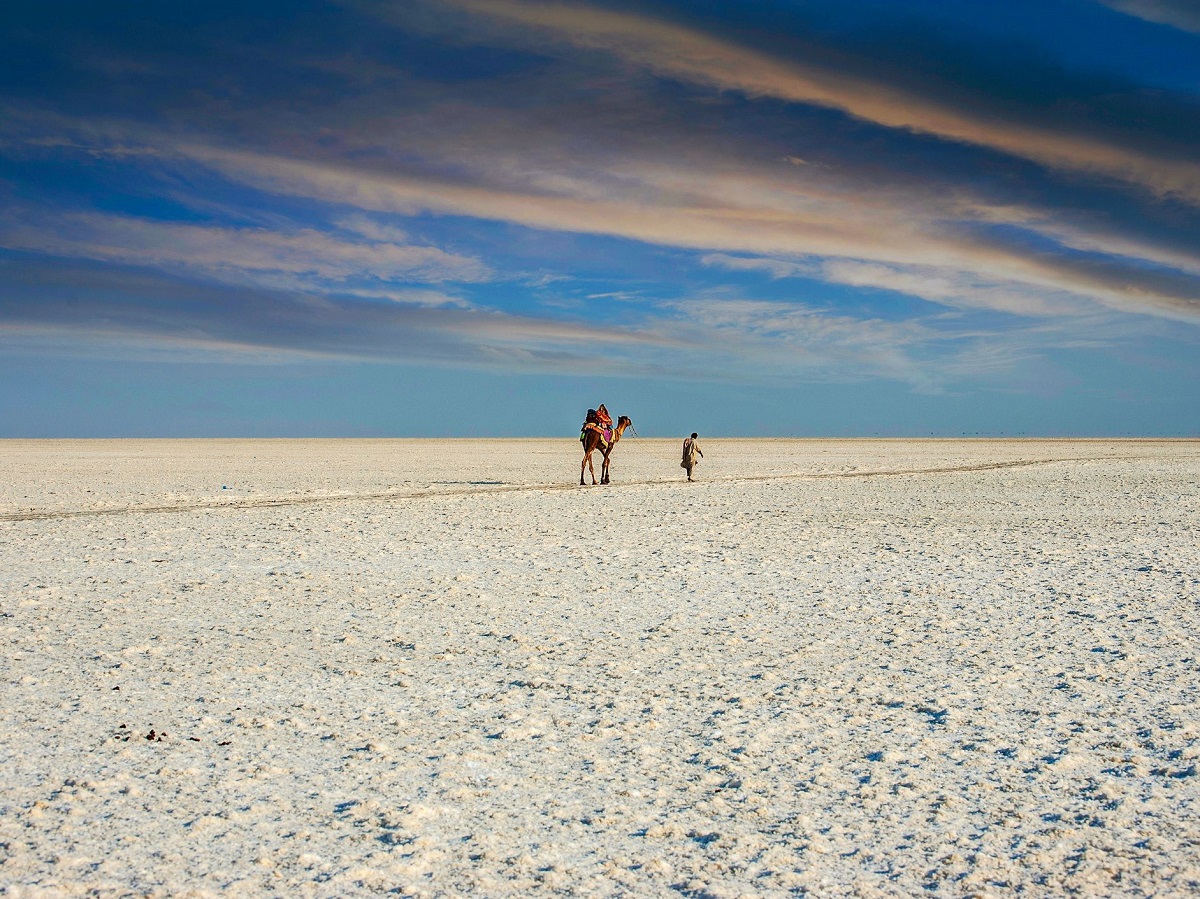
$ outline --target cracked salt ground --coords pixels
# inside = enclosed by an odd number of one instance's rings
[[[571,441],[525,441],[511,455],[488,458],[470,441],[216,442],[194,463],[195,444],[167,442],[8,443],[0,508],[42,516],[0,523],[0,631],[8,642],[0,714],[0,882],[8,894],[501,895],[1193,895],[1200,884],[1197,601],[1200,597],[1200,446],[1190,442],[708,441],[701,483],[679,484],[673,440],[622,443],[611,489],[546,489],[574,477]],[[325,492],[316,502],[136,512],[203,499],[209,481],[270,502]],[[44,513],[115,508],[123,514],[54,518]],[[454,494],[402,498],[443,481]]]

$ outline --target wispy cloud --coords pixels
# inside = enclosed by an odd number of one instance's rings
[[[649,349],[679,346],[679,338],[651,330],[609,328],[578,321],[564,321],[424,303],[367,303],[358,298],[183,282],[153,272],[34,261],[11,261],[0,266],[7,290],[0,319],[0,344],[8,348],[83,343],[92,336],[104,347],[140,347],[150,355],[164,348],[185,347],[198,358],[208,351],[213,361],[228,361],[230,354],[260,354],[263,359],[318,358],[413,363],[446,363],[507,369],[613,371],[631,367]]]
[[[1152,22],[1169,25],[1182,30],[1200,33],[1200,7],[1192,0],[1098,0],[1103,4],[1126,14]]]
[[[405,236],[360,216],[343,222],[344,236],[303,227],[285,233],[259,228],[235,228],[188,224],[108,214],[11,211],[0,219],[0,248],[187,272],[221,281],[269,286],[326,289],[361,280],[433,283],[482,281],[492,276],[486,264],[433,247],[391,242]],[[409,297],[420,303],[436,296],[432,293],[393,291],[385,295],[400,302]],[[352,234],[364,239],[346,240]]]
[[[824,276],[832,282],[857,287],[865,287],[898,292],[948,306],[963,308],[982,308],[1008,312],[1024,316],[1059,316],[1073,312],[1079,315],[1093,308],[1077,296],[1064,292],[1053,294],[1049,291],[1011,282],[1003,283],[990,282],[961,271],[930,266],[892,266],[843,260],[832,260],[824,262],[822,269]]]
[[[550,320],[483,310],[411,304],[364,303],[357,299],[180,282],[153,272],[27,261],[0,264],[0,273],[11,290],[0,317],[0,351],[177,361],[283,363],[310,360],[353,360],[461,366],[494,370],[680,378],[749,383],[841,382],[885,379],[905,383],[922,392],[941,392],[964,378],[1008,379],[1017,363],[1046,347],[1103,343],[1101,332],[1091,320],[1072,329],[1054,325],[1001,334],[956,319],[894,320],[849,315],[799,302],[768,302],[726,292],[658,302],[640,325],[621,328],[604,327],[577,320]]]
[[[892,289],[911,288],[924,299],[955,307],[978,306],[1028,314],[1077,314],[1079,307],[1095,301],[1122,310],[1196,319],[1200,305],[1200,248],[1179,225],[1139,230],[1139,216],[1107,224],[1044,195],[1006,196],[977,191],[974,168],[956,176],[932,162],[847,155],[836,165],[801,165],[735,120],[710,122],[701,117],[671,124],[641,94],[623,88],[617,109],[580,115],[578,95],[554,81],[558,71],[499,86],[472,84],[459,94],[442,92],[418,111],[395,112],[390,93],[356,98],[351,116],[340,107],[323,111],[338,140],[309,141],[286,130],[264,109],[237,139],[218,133],[201,142],[140,124],[25,114],[4,128],[27,142],[36,134],[66,152],[141,150],[163,167],[203,166],[261,191],[319,201],[338,228],[318,231],[279,223],[263,229],[117,223],[107,243],[105,222],[54,227],[25,222],[14,245],[98,258],[155,259],[210,276],[280,286],[317,286],[354,277],[422,282],[479,281],[491,276],[483,259],[414,244],[399,219],[428,212],[516,223],[529,228],[622,238],[703,251],[732,271],[767,270],[774,277],[850,270],[819,265],[825,259],[921,275],[891,279]],[[610,40],[643,20],[578,6],[480,1],[491,11],[575,22]],[[685,59],[714,39],[668,23],[652,23],[646,42],[681,41]],[[536,92],[555,114],[513,105],[513,95]],[[722,60],[737,47],[718,40],[711,53]],[[262,149],[285,141],[289,152]]]
[[[1016,244],[1008,233],[990,235],[976,227],[987,222],[960,199],[921,198],[919,189],[857,193],[817,179],[803,182],[747,167],[735,173],[626,162],[620,174],[623,187],[603,202],[562,193],[524,192],[406,174],[366,172],[336,165],[191,146],[182,151],[233,178],[263,189],[383,212],[407,214],[432,211],[515,222],[528,227],[620,236],[665,245],[776,256],[835,258],[937,269],[943,278],[956,271],[959,285],[980,284],[967,298],[975,305],[993,298],[1004,310],[1041,314],[1057,294],[1076,298],[1059,309],[1070,313],[1079,302],[1095,301],[1120,309],[1194,318],[1200,315],[1200,283],[1184,272],[1173,275],[1069,253],[1069,247],[1051,245],[1034,254]],[[921,295],[932,300],[950,299],[950,292],[925,286]],[[1085,231],[1076,228],[1071,239],[1083,245]],[[1043,221],[1037,233],[1050,236],[1054,228]],[[896,283],[917,284],[929,281],[896,279]],[[596,160],[596,171],[604,172],[604,160]],[[1019,289],[1002,289],[1005,283],[1020,285]]]
[[[915,350],[940,338],[917,322],[891,322],[840,315],[798,303],[783,303],[724,296],[691,298],[668,304],[709,348],[709,366],[731,363],[741,368],[749,364],[761,369],[819,381],[880,377],[906,381],[924,389],[936,389],[935,367],[919,359]]]
[[[707,254],[701,258],[705,264],[735,271],[764,273],[775,279],[792,278],[819,279],[838,284],[900,293],[949,307],[990,309],[1025,316],[1045,317],[1082,314],[1093,310],[1093,305],[1076,294],[1065,291],[1051,291],[1044,287],[1013,281],[988,280],[970,272],[937,266],[885,264],[846,259],[796,262],[766,257],[743,257],[724,254]]]
[[[764,381],[800,379],[809,382],[838,382],[882,379],[905,383],[921,393],[943,393],[966,379],[984,379],[1001,382],[1021,376],[1021,367],[1051,348],[1104,346],[1119,337],[1110,317],[1096,316],[1071,322],[1047,322],[1002,332],[977,328],[953,316],[922,320],[892,320],[849,315],[799,302],[762,301],[740,296],[715,295],[694,297],[664,304],[679,317],[674,327],[695,344],[704,347],[704,360],[696,362],[696,370],[721,379],[751,375]]]
[[[170,61],[87,70],[123,90],[82,91],[84,102],[7,103],[0,108],[0,154],[28,183],[1,187],[0,260],[8,291],[0,300],[2,339],[133,347],[188,347],[191,354],[384,360],[536,371],[791,380],[891,379],[928,391],[949,389],[955,378],[1002,376],[1037,353],[1114,341],[1113,320],[1130,330],[1200,317],[1200,163],[1167,119],[1188,104],[1157,97],[1159,117],[1128,116],[1123,131],[1067,89],[1041,105],[851,52],[814,48],[812,35],[754,36],[749,28],[700,26],[685,3],[622,6],[662,13],[613,12],[614,4],[484,0],[423,0],[370,8],[397,27],[374,20],[361,54],[318,40],[263,48],[268,86],[260,85],[257,50],[215,76],[195,44],[181,41],[185,87],[160,83]],[[1112,88],[1140,113],[1137,85]],[[61,184],[41,185],[38,174],[67,171]],[[275,102],[293,80],[305,88]]]
[[[443,0],[449,4],[527,28],[577,46],[608,52],[657,74],[757,97],[825,106],[888,128],[905,129],[990,148],[1058,168],[1099,174],[1200,204],[1200,168],[1189,147],[1170,149],[1132,146],[1105,135],[1100,129],[1082,130],[1017,117],[995,108],[977,110],[968,102],[954,102],[947,96],[925,95],[868,75],[866,65],[861,70],[772,55],[671,22],[642,15],[607,10],[588,5],[528,0]]]
[[[703,264],[726,269],[732,271],[764,273],[775,279],[795,277],[812,277],[820,273],[820,267],[816,263],[791,261],[768,257],[759,257],[736,256],[724,253],[709,253],[702,256],[700,260]]]
[[[1126,232],[1111,223],[1073,221],[1048,211],[1000,204],[976,205],[964,213],[980,221],[1017,227],[1049,238],[1064,247],[1166,268],[1190,275],[1200,275],[1200,249],[1186,246],[1186,241],[1168,239],[1157,242]]]

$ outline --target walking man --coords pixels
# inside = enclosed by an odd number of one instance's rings
[[[703,453],[700,448],[698,441],[698,433],[692,433],[690,437],[684,440],[681,465],[686,471],[688,482],[693,480],[692,473],[694,468],[697,464],[697,456],[703,458]]]

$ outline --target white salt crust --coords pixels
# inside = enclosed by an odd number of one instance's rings
[[[706,441],[697,484],[684,483],[676,442],[629,438],[615,450],[612,487],[579,488],[577,441],[0,441],[0,453],[0,894],[7,896],[789,896],[1192,896],[1200,889],[1199,443],[1186,441]]]

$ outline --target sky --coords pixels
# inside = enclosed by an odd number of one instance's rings
[[[0,437],[550,436],[575,434],[586,410],[602,402],[647,436],[1200,436],[1200,0],[760,0],[754,3],[707,0],[450,0],[211,3],[111,2],[9,4],[0,26]]]

